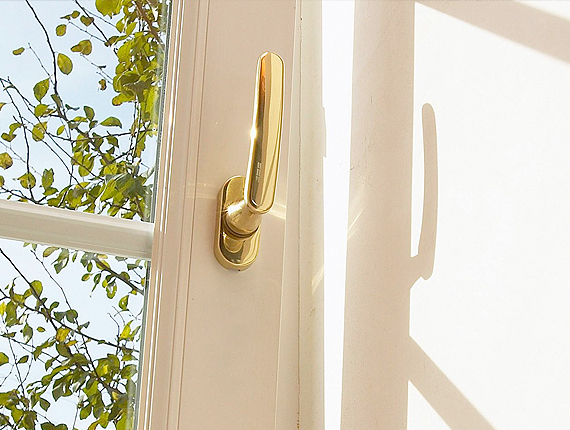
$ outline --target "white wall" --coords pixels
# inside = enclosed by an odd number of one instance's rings
[[[425,356],[457,390],[455,402],[469,402],[494,429],[561,429],[570,427],[570,211],[570,27],[568,2],[476,2],[427,2],[416,7],[414,109],[427,101],[433,105],[437,119],[438,141],[439,203],[434,275],[427,281],[419,280],[411,291],[410,331],[415,353]],[[447,429],[445,424],[425,426],[422,404],[428,403],[453,428],[479,428],[470,418],[454,413],[454,401],[439,399],[441,393],[424,372],[413,383],[422,395],[409,395],[409,428]],[[421,131],[416,116],[414,140],[414,182],[419,175]],[[421,224],[421,208],[417,209],[412,225],[418,229]],[[560,9],[560,14],[541,11],[546,5]],[[422,196],[414,192],[414,204]]]
[[[337,318],[344,319],[341,422],[343,430],[376,429],[565,429],[570,427],[570,224],[570,2],[463,1],[372,1],[355,1],[353,47],[338,46],[338,56],[352,57],[350,139],[337,145],[350,145],[348,224],[340,216],[336,226],[347,231],[346,280],[345,310]],[[313,340],[322,326],[322,286],[317,269],[304,260],[308,268],[301,280],[301,376],[306,357],[312,359],[313,378],[301,377],[301,394],[308,381],[328,387],[339,375],[322,374],[317,355],[328,348]],[[327,243],[327,227],[314,222],[320,216],[327,219],[325,194],[325,210],[317,204],[313,212],[302,214],[326,235],[320,246],[314,244],[319,232],[301,232],[301,254],[322,260],[323,243]],[[325,428],[318,412],[326,409],[327,396],[336,396],[325,390],[323,402],[301,401],[301,419],[312,417],[306,429]],[[327,333],[326,278],[345,269],[327,266],[326,252],[344,252],[325,248],[324,332]],[[302,59],[326,54],[317,48],[318,37],[302,46]],[[312,172],[312,197],[327,189],[327,175],[316,177]],[[310,158],[306,145],[301,169],[320,165],[322,159]],[[324,121],[328,156],[332,125]],[[314,129],[322,131],[322,118],[315,114]],[[313,84],[310,94],[318,108],[318,92]],[[323,61],[323,77],[332,67]],[[327,430],[338,428],[336,424],[326,425]]]

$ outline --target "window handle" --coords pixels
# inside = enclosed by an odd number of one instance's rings
[[[257,66],[256,88],[249,160],[246,176],[238,176],[230,178],[219,192],[216,228],[215,255],[221,265],[229,269],[244,270],[251,266],[258,254],[261,219],[262,215],[270,210],[274,202],[279,160],[282,123],[284,67],[282,59],[276,53],[266,52],[260,56]]]

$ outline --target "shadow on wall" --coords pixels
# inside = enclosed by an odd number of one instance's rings
[[[342,416],[342,429],[378,429],[407,430],[408,380],[412,383],[452,429],[493,429],[490,425],[409,335],[410,307],[410,290],[419,278],[429,279],[433,270],[436,239],[438,195],[437,148],[435,114],[431,105],[425,104],[422,109],[424,145],[424,193],[423,216],[418,255],[410,258],[413,130],[414,38],[414,2],[356,2],[355,20],[353,107],[352,138],[346,294]]]
[[[412,338],[407,337],[407,355],[406,366],[407,378],[421,392],[424,397],[452,429],[476,429],[484,430],[493,428],[428,356]],[[432,275],[434,266],[437,225],[438,187],[437,141],[435,114],[432,105],[424,104],[422,111],[424,162],[424,198],[421,230],[418,254],[412,258],[411,273],[416,273],[411,278],[410,289],[420,277],[426,280]]]
[[[412,383],[451,429],[489,429],[493,428],[410,336],[410,290],[419,278],[428,279],[432,274],[436,241],[438,184],[437,175],[437,147],[435,129],[435,114],[431,105],[424,105],[422,112],[424,143],[424,197],[423,218],[418,256],[410,258],[414,87],[414,38],[415,2],[381,1],[356,1],[355,20],[353,107],[348,250],[347,265],[342,420],[342,429],[376,429],[407,430],[408,380]],[[568,21],[519,2],[483,2],[420,1],[421,4],[566,62],[570,62],[570,53],[567,42],[570,37]]]
[[[485,2],[484,7],[477,2],[463,1],[427,1],[423,0],[418,3],[447,15],[461,20],[477,27],[491,32],[563,61],[570,63],[570,50],[567,45],[570,39],[570,27],[567,20],[516,1],[497,1]]]

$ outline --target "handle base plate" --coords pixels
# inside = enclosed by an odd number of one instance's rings
[[[231,233],[224,221],[228,207],[244,199],[245,176],[236,176],[229,179],[224,185],[220,191],[218,196],[216,220],[216,228],[214,250],[215,255],[219,263],[226,268],[241,271],[250,267],[253,263],[258,255],[259,247],[260,227],[250,237],[238,237]]]

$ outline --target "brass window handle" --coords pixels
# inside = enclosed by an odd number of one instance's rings
[[[229,269],[244,270],[251,266],[258,254],[261,219],[262,215],[270,210],[274,202],[279,160],[282,122],[284,69],[283,60],[276,54],[268,51],[260,56],[257,67],[256,90],[249,160],[246,176],[238,176],[230,178],[219,192],[216,228],[215,255],[221,265]]]

